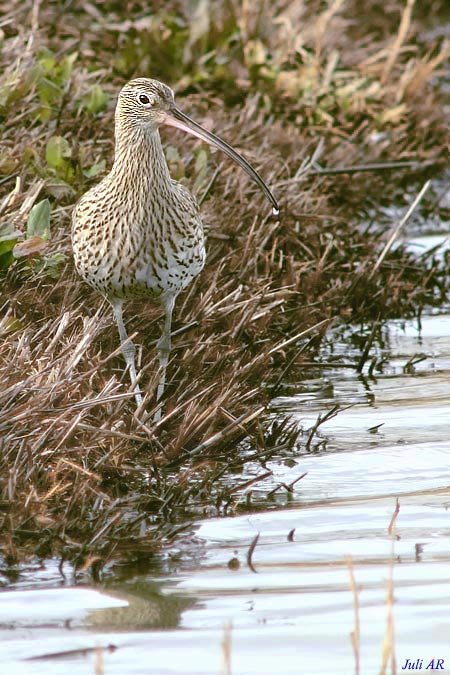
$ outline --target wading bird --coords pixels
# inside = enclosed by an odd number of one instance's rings
[[[175,105],[173,91],[166,85],[153,79],[140,78],[129,81],[120,91],[115,113],[115,155],[112,169],[102,181],[83,195],[74,208],[72,222],[72,244],[76,268],[83,279],[107,298],[111,305],[118,328],[122,352],[129,370],[138,409],[142,404],[142,396],[137,380],[134,345],[127,335],[123,319],[123,303],[131,298],[153,298],[161,303],[165,316],[163,332],[157,344],[160,367],[157,400],[163,395],[171,342],[171,320],[176,297],[202,270],[205,260],[204,233],[196,200],[185,187],[170,177],[159,134],[159,127],[165,124],[187,132],[217,147],[238,163],[259,186],[270,201],[274,215],[279,213],[278,204],[268,187],[249,163],[225,142],[196,123]],[[155,419],[161,419],[160,406]]]

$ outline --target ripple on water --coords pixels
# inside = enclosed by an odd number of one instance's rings
[[[289,482],[306,470],[307,476],[295,485],[291,508],[200,522],[189,542],[195,563],[164,578],[146,580],[157,598],[180,604],[178,628],[161,624],[162,630],[134,631],[125,624],[112,632],[107,609],[125,601],[120,590],[100,595],[95,589],[39,591],[41,608],[34,616],[31,595],[13,593],[0,595],[0,616],[5,626],[0,632],[0,672],[54,675],[95,673],[95,645],[115,644],[119,649],[103,654],[104,672],[113,675],[207,674],[224,672],[224,626],[231,622],[231,672],[235,675],[295,674],[319,672],[332,675],[349,675],[355,671],[350,633],[355,630],[354,597],[350,589],[349,555],[355,579],[361,638],[361,674],[370,675],[380,672],[387,621],[387,581],[393,576],[396,657],[399,673],[406,660],[423,659],[423,670],[432,658],[443,658],[446,671],[450,672],[450,512],[449,464],[450,448],[450,317],[433,316],[424,320],[420,336],[413,324],[390,323],[387,342],[390,353],[386,371],[375,380],[365,379],[348,370],[325,370],[321,379],[302,383],[297,396],[278,398],[273,405],[273,415],[291,415],[305,427],[311,426],[325,406],[359,404],[338,414],[320,428],[327,452],[299,457],[294,469],[273,461],[269,466],[274,472],[273,482]],[[19,659],[47,653],[89,648],[89,654],[25,662]],[[403,373],[403,365],[417,352],[428,354],[411,375]],[[257,573],[250,571],[246,561],[249,545],[257,533],[261,535],[251,558]],[[395,524],[394,538],[387,532],[398,496],[400,508]],[[233,556],[240,561],[240,568],[232,572],[227,565]],[[294,530],[293,541],[288,541],[288,533]],[[140,608],[147,600],[139,595]]]

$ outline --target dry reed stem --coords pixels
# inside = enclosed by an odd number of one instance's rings
[[[232,641],[232,626],[231,622],[225,624],[222,642],[223,665],[222,674],[225,675],[231,675],[232,673],[231,659]]]
[[[412,12],[415,2],[415,0],[406,0],[406,4],[402,15],[397,36],[388,54],[388,57],[385,64],[381,78],[382,84],[385,84],[391,73],[393,67],[398,58],[401,48],[405,41],[408,32],[410,28]]]
[[[380,670],[380,675],[386,675],[388,663],[390,663],[391,671],[391,675],[396,675],[396,669],[395,642],[394,595],[394,567],[395,557],[394,559],[396,535],[395,526],[400,508],[399,500],[396,497],[396,505],[388,527],[388,533],[391,538],[391,551],[389,569],[389,576],[387,584],[386,595],[387,615],[385,636],[383,641],[382,662]]]
[[[369,278],[373,277],[376,272],[395,242],[404,226],[415,210],[420,202],[423,198],[430,186],[431,182],[429,179],[422,187],[422,188],[404,215],[395,226],[387,242],[376,261],[374,267],[370,273]]]
[[[347,566],[349,571],[350,585],[350,589],[352,593],[353,600],[354,620],[354,629],[350,635],[354,654],[355,664],[355,675],[360,675],[360,628],[359,607],[358,588],[356,584],[353,567],[353,562],[351,556],[348,556],[347,561]]]
[[[333,0],[329,3],[329,7],[321,13],[317,20],[316,27],[315,52],[316,58],[319,58],[322,51],[324,39],[331,20],[341,9],[345,3],[346,0]]]
[[[104,675],[104,662],[103,658],[104,648],[99,646],[97,646],[95,650],[95,675]]]

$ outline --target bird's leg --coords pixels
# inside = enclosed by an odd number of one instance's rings
[[[114,315],[118,328],[120,339],[122,352],[126,363],[130,373],[131,382],[134,387],[134,391],[136,403],[139,409],[143,402],[141,392],[138,384],[135,363],[135,346],[127,334],[123,320],[123,300],[115,300],[111,302]]]
[[[175,300],[174,296],[170,295],[165,298],[163,302],[165,314],[164,327],[161,337],[158,342],[157,345],[160,369],[160,373],[157,391],[157,402],[162,398],[164,392],[166,377],[166,369],[168,364],[171,347],[171,326],[173,309]],[[161,406],[159,406],[154,417],[154,421],[159,421],[161,418]]]

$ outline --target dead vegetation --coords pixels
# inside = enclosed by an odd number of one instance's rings
[[[250,461],[261,463],[292,448],[298,432],[287,423],[271,426],[264,416],[265,404],[281,387],[298,381],[315,357],[330,320],[360,324],[420,314],[425,306],[443,303],[449,290],[444,268],[432,255],[418,259],[399,247],[387,255],[372,274],[385,237],[377,221],[381,206],[393,204],[406,210],[426,177],[440,173],[447,157],[445,112],[437,85],[449,47],[436,29],[446,4],[435,2],[425,18],[411,1],[371,2],[363,17],[356,2],[336,0],[327,4],[312,0],[308,2],[246,3],[200,3],[195,22],[182,1],[150,10],[145,3],[75,3],[62,10],[56,2],[5,2],[0,27],[0,282],[1,286],[0,345],[0,482],[2,549],[7,566],[31,556],[60,556],[87,570],[112,560],[146,558],[165,537],[174,536],[186,514],[225,509],[248,484],[237,471]],[[178,105],[242,150],[273,188],[284,208],[279,223],[271,219],[263,198],[227,160],[198,143],[164,132],[170,171],[198,194],[209,233],[206,269],[177,302],[165,416],[157,426],[137,421],[110,310],[97,294],[81,283],[73,270],[69,238],[71,208],[78,197],[111,165],[114,97],[125,80],[139,74],[169,82],[178,92]],[[160,310],[150,304],[127,305],[128,331],[141,346],[142,382],[150,414],[154,407]]]

